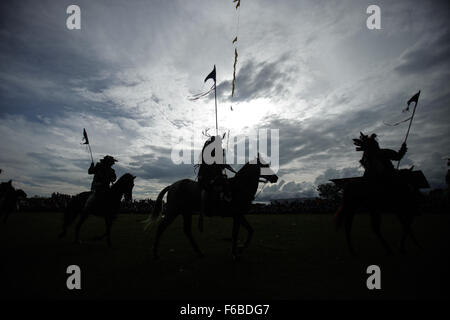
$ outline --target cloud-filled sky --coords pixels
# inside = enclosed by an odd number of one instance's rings
[[[399,150],[407,129],[407,123],[392,127],[385,124],[403,119],[406,102],[418,89],[422,92],[408,142],[408,152],[401,167],[413,166],[423,171],[433,187],[441,187],[445,184],[446,160],[449,156],[450,56],[449,1],[332,1],[310,0],[257,1],[241,0],[240,12],[235,10],[232,0],[32,1],[1,1],[0,8],[0,156],[1,180],[13,179],[15,185],[31,195],[48,195],[55,191],[73,194],[89,189],[92,177],[86,173],[91,160],[85,146],[80,144],[83,127],[87,129],[95,159],[111,154],[120,160],[115,166],[118,176],[128,171],[136,176],[135,198],[154,198],[163,187],[179,179],[195,177],[193,165],[176,165],[170,160],[175,138],[196,135],[215,125],[213,96],[191,102],[187,97],[208,90],[211,84],[202,82],[216,64],[219,128],[221,133],[230,131],[230,136],[240,136],[257,129],[279,129],[279,183],[264,188],[260,199],[314,196],[316,186],[332,178],[360,175],[362,171],[352,141],[360,133],[377,133],[380,146]],[[366,27],[367,7],[376,3],[381,9],[381,30],[370,30]],[[81,30],[68,30],[66,8],[75,3],[81,8]],[[231,97],[234,51],[232,41],[237,34],[238,57],[235,96]]]

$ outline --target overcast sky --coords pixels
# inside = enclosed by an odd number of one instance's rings
[[[1,181],[13,179],[14,185],[25,190],[29,195],[49,195],[54,191],[73,194],[89,189],[92,177],[86,173],[91,160],[86,147],[80,144],[84,127],[88,131],[95,161],[109,153],[120,160],[115,166],[119,176],[127,171],[137,176],[134,197],[139,198],[154,198],[163,187],[179,179],[195,177],[193,165],[175,165],[170,159],[174,137],[197,135],[207,128],[215,128],[214,101],[211,97],[193,102],[188,97],[208,89],[212,84],[202,82],[215,63],[217,69],[219,129],[221,133],[230,131],[230,136],[239,136],[258,128],[279,129],[280,179],[276,185],[267,186],[260,195],[263,199],[313,196],[317,185],[333,178],[361,175],[358,161],[363,154],[355,151],[352,141],[360,133],[377,133],[380,146],[399,150],[407,129],[407,123],[394,127],[385,125],[408,117],[402,111],[413,94],[422,89],[419,104],[408,141],[408,152],[401,167],[413,166],[423,171],[433,187],[444,187],[449,154],[450,54],[449,1],[395,1],[241,0],[241,10],[236,12],[232,0],[94,1],[2,1],[0,5],[0,155]],[[66,9],[72,3],[81,7],[81,30],[67,30],[66,25]],[[376,3],[381,9],[381,30],[370,30],[366,27],[367,7]],[[231,42],[237,34],[238,55],[236,93],[230,98],[235,46]]]

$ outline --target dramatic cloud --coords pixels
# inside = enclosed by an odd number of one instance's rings
[[[214,132],[215,123],[213,95],[194,102],[187,98],[210,87],[202,82],[215,64],[217,69],[218,117],[220,133],[230,133],[230,138],[243,136],[258,129],[279,129],[279,183],[264,187],[258,199],[268,199],[315,196],[317,185],[330,179],[361,175],[360,153],[355,151],[352,141],[360,132],[377,134],[381,147],[398,150],[405,136],[408,123],[392,126],[385,125],[407,118],[411,113],[401,113],[411,95],[421,89],[419,104],[408,140],[408,152],[401,165],[422,170],[433,187],[445,187],[446,160],[450,155],[449,121],[450,115],[450,34],[448,26],[449,1],[418,2],[402,1],[377,1],[381,9],[382,30],[367,30],[366,25],[368,1],[242,1],[238,27],[233,2],[217,0],[169,1],[77,1],[82,15],[81,30],[67,30],[66,25],[66,9],[70,1],[28,1],[0,2],[0,135],[2,139],[0,154],[1,180],[11,179],[29,194],[48,195],[55,191],[73,194],[89,188],[92,177],[86,173],[91,160],[85,146],[81,144],[82,129],[87,128],[95,161],[109,153],[120,160],[115,167],[119,176],[127,171],[137,176],[134,195],[138,198],[155,197],[164,186],[181,178],[196,178],[193,164],[176,165],[171,158],[171,152],[181,138],[198,137],[204,129]],[[238,32],[238,58],[235,96],[231,97],[234,51],[232,40]]]

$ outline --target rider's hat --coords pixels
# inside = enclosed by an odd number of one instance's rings
[[[118,160],[113,157],[109,155],[107,155],[100,161],[108,163],[113,164],[116,162],[118,162]]]

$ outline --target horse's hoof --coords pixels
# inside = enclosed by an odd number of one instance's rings
[[[352,257],[357,258],[359,257],[358,253],[354,252],[356,251],[351,250],[350,253]]]
[[[237,254],[233,254],[232,256],[232,260],[238,262],[236,261],[241,261],[242,258],[241,255]]]

